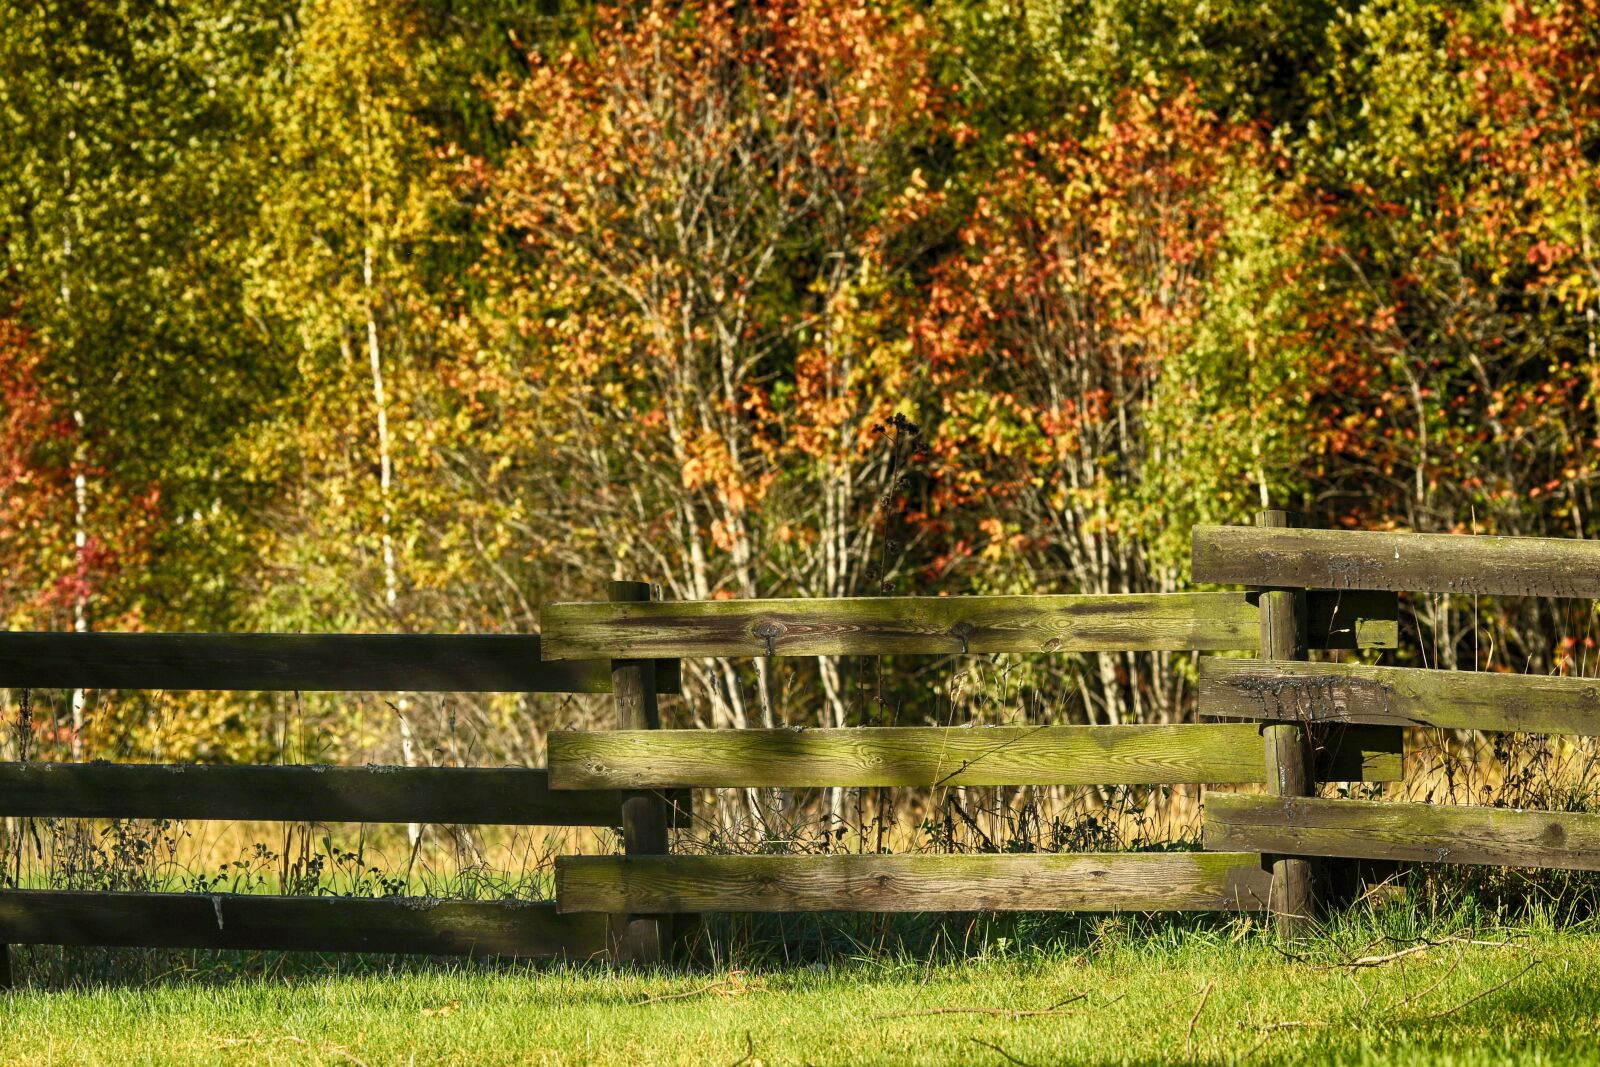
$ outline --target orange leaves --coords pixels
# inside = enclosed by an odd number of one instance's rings
[[[77,573],[92,558],[86,553],[75,560],[64,548],[72,543],[66,522],[72,511],[70,447],[64,447],[73,431],[72,421],[46,398],[40,378],[40,357],[30,333],[19,324],[13,312],[0,317],[0,398],[4,404],[4,418],[0,425],[0,551],[7,562],[0,570],[0,615],[9,627],[36,621],[36,614],[71,601],[72,585],[87,581],[87,571]]]
[[[1468,183],[1461,196],[1462,239],[1481,247],[1507,274],[1518,266],[1527,268],[1522,283],[1527,289],[1553,290],[1558,298],[1578,308],[1600,300],[1599,258],[1590,235],[1600,183],[1600,166],[1588,150],[1600,133],[1600,4],[1593,0],[1556,0],[1538,4],[1507,4],[1498,34],[1480,37],[1459,33],[1450,50],[1467,66],[1474,121],[1460,134],[1460,154],[1486,177]]]
[[[941,433],[962,443],[946,450],[992,468],[980,484],[992,492],[997,479],[1032,483],[1041,471],[1067,471],[1082,486],[1106,478],[1135,459],[1126,452],[1165,360],[1188,346],[1211,298],[1210,278],[1229,228],[1227,191],[1239,176],[1271,168],[1257,129],[1209,116],[1187,90],[1164,100],[1147,91],[1126,92],[1086,141],[1056,131],[1030,130],[1011,135],[1006,161],[984,185],[959,233],[965,250],[937,267],[917,333],[939,386],[953,400]]]
[[[685,458],[681,468],[681,486],[691,492],[709,489],[731,516],[739,516],[758,503],[771,485],[774,475],[769,472],[752,477],[736,459],[728,441],[711,433],[699,433],[686,440],[684,446]]]
[[[491,237],[484,273],[525,349],[543,422],[556,426],[573,463],[618,492],[600,494],[594,506],[611,510],[587,523],[622,540],[656,545],[668,568],[683,567],[679,595],[703,596],[723,586],[751,591],[764,537],[797,552],[819,539],[806,533],[816,501],[789,489],[868,462],[864,427],[898,410],[910,345],[894,338],[896,307],[878,262],[896,229],[916,222],[927,183],[894,165],[913,131],[934,120],[928,25],[918,13],[871,1],[788,0],[756,6],[724,0],[649,0],[596,11],[585,46],[531,59],[529,73],[492,91],[498,114],[515,138],[501,162],[474,168]]]
[[[0,622],[13,627],[49,627],[69,624],[72,602],[89,596],[120,568],[144,560],[160,500],[154,487],[128,494],[105,482],[105,472],[92,466],[79,446],[82,432],[71,416],[50,394],[49,367],[32,333],[21,325],[16,308],[0,316],[0,559]],[[95,488],[89,527],[81,544],[74,541],[74,479],[79,476]]]
[[[1600,133],[1600,7],[1594,0],[1540,0],[1505,4],[1492,21],[1465,12],[1438,25],[1446,66],[1396,46],[1390,68],[1426,62],[1433,78],[1425,91],[1384,100],[1388,123],[1376,133],[1412,149],[1351,181],[1353,197],[1343,208],[1343,265],[1349,270],[1347,342],[1337,346],[1331,383],[1318,397],[1340,429],[1324,434],[1323,445],[1351,470],[1379,470],[1393,479],[1354,478],[1349,493],[1365,522],[1402,515],[1416,523],[1450,520],[1471,509],[1507,530],[1554,521],[1565,531],[1569,505],[1587,505],[1595,465],[1583,441],[1593,436],[1591,361],[1594,341],[1593,314],[1600,305],[1600,259],[1592,239],[1600,170],[1591,150]],[[1410,130],[1428,130],[1426,140],[1406,142]]]

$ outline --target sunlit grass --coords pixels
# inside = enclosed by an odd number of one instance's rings
[[[1513,929],[1469,925],[1470,912],[1419,930],[1408,912],[1396,910],[1345,922],[1314,943],[1284,954],[1256,924],[1106,921],[1054,932],[1048,923],[954,953],[831,958],[788,966],[754,961],[702,970],[640,974],[590,968],[405,964],[350,973],[343,962],[282,964],[280,957],[251,957],[210,973],[187,966],[154,980],[65,991],[27,990],[0,1002],[0,1061],[11,1063],[270,1063],[831,1064],[1304,1063],[1403,1064],[1592,1063],[1600,1043],[1600,957],[1591,928],[1557,930],[1542,922]]]

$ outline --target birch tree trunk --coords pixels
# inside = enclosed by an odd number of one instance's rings
[[[373,295],[374,289],[373,249],[370,242],[363,248],[363,283],[366,298],[364,303],[366,338],[375,410],[379,465],[381,555],[384,586],[384,603],[391,620],[398,620],[398,568],[392,528],[392,510],[391,499],[394,477],[388,419],[387,398]],[[409,693],[399,693],[395,704],[399,733],[402,763],[409,768],[417,765],[414,733],[409,719],[410,703]],[[408,838],[414,850],[420,840],[423,827],[418,823],[408,823]]]

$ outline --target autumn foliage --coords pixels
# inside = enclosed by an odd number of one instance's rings
[[[1595,537],[1600,444],[1600,9],[1593,0],[1371,5],[1123,4],[919,5],[890,0],[641,0],[587,7],[306,0],[284,18],[118,15],[108,29],[41,12],[0,33],[6,52],[0,231],[12,260],[0,330],[2,607],[10,625],[146,625],[166,628],[535,630],[541,601],[593,597],[608,578],[651,579],[673,598],[1187,589],[1188,528],[1196,521],[1242,522],[1263,505],[1296,507],[1318,524]],[[722,723],[913,721],[964,714],[954,683],[884,682],[855,663],[691,664],[683,720]],[[310,748],[352,740],[374,756],[464,761],[469,732],[506,759],[537,761],[544,731],[587,713],[504,701],[426,701],[373,707],[358,729],[331,703],[313,710]],[[1016,673],[1030,693],[1065,693],[1068,719],[1183,719],[1192,709],[1185,663],[1133,655],[1031,662]],[[1536,669],[1572,666],[1538,608],[1433,604],[1409,620],[1444,665],[1496,652]],[[207,705],[207,737],[277,750],[259,720]]]

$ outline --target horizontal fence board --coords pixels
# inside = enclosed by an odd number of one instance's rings
[[[1271,873],[1262,869],[1260,856],[1189,852],[1100,854],[741,856],[605,857],[558,857],[556,863],[557,901],[561,912],[636,912],[659,913],[860,911],[865,912],[979,911],[1063,911],[1262,910],[1267,902]]]
[[[1479,807],[1307,798],[1286,798],[1210,793],[1205,800],[1204,837],[1206,848],[1227,851],[1249,849],[1278,854],[1600,871],[1600,815],[1544,812]]]
[[[30,890],[0,890],[0,943],[195,949],[234,949],[450,955],[592,958],[605,951],[605,916],[560,915],[550,902],[441,901],[412,898],[277,897],[230,894],[126,893]]]
[[[1589,735],[1600,735],[1600,680],[1594,679],[1335,664],[1204,658],[1200,664],[1199,709],[1207,717],[1268,719],[1284,721],[1419,725],[1451,729]]]
[[[784,656],[1130,651],[1253,650],[1259,646],[1258,611],[1253,593],[1173,593],[1155,594],[843,598],[552,604],[542,610],[545,653],[552,660],[617,657]],[[1394,647],[1398,635],[1394,599],[1375,596],[1337,598],[1319,594],[1312,598],[1309,631],[1314,647]]]
[[[542,608],[541,623],[548,657],[557,660],[595,657],[788,656],[964,653],[1246,649],[1256,645],[1257,610],[1243,595],[1224,593],[1164,594],[843,598],[554,604]]]
[[[570,791],[551,793],[546,770],[515,768],[418,768],[392,767],[143,765],[130,764],[0,763],[0,817],[492,824],[568,826],[620,826],[620,791]],[[688,822],[689,795],[674,796],[682,820]]]
[[[611,691],[610,664],[604,661],[552,662],[541,660],[541,638],[536,635],[490,634],[213,634],[191,633],[73,633],[0,631],[0,687],[187,690],[604,693]],[[669,661],[656,664],[658,692],[680,691],[679,664]]]
[[[1326,589],[1421,591],[1444,593],[1591,598],[1600,597],[1600,541],[1544,538],[1217,526],[1195,526],[1192,536],[1192,572],[1195,582]]]
[[[1254,724],[1181,725],[971,727],[868,727],[825,729],[727,730],[560,731],[548,735],[549,767],[553,789],[711,787],[1083,785],[1263,782],[1265,749]]]
[[[551,785],[554,790],[701,787],[899,786],[904,787],[1024,785],[1209,784],[1253,783],[1265,780],[1264,746],[1258,729],[1252,724],[977,727],[859,727],[838,729],[563,731],[548,736]],[[1316,776],[1323,781],[1393,781],[1402,778],[1401,738],[1396,731],[1379,727],[1351,727],[1328,738],[1318,757]]]

